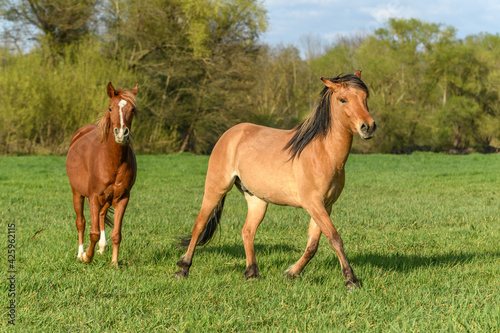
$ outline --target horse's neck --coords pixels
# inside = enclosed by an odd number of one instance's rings
[[[109,135],[105,143],[106,144],[108,153],[107,154],[108,159],[114,164],[119,165],[126,161],[128,157],[129,151],[129,145],[120,145],[115,142],[114,134],[110,134],[112,135]]]
[[[326,137],[324,141],[326,153],[330,158],[331,163],[335,169],[343,169],[349,155],[351,149],[353,138],[353,134],[348,131],[340,126],[334,126],[333,127]]]

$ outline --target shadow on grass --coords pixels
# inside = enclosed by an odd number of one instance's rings
[[[349,258],[351,264],[358,266],[367,265],[378,267],[387,270],[394,270],[402,272],[410,271],[424,267],[430,267],[443,266],[451,267],[481,261],[488,259],[500,258],[500,252],[496,252],[488,251],[490,252],[476,253],[478,252],[470,253],[466,252],[434,255],[418,255],[394,254],[390,255],[386,254],[371,253],[354,255]]]
[[[356,272],[356,267],[367,266],[377,267],[387,271],[409,272],[420,268],[439,267],[451,267],[470,264],[487,260],[498,260],[500,256],[500,251],[485,251],[483,252],[468,252],[428,255],[409,254],[387,254],[377,253],[355,254],[348,255],[348,259]],[[257,258],[259,269],[263,269],[267,266],[283,267],[283,271],[297,261],[303,253],[300,247],[288,245],[286,242],[274,244],[255,244],[254,247]],[[210,257],[224,256],[228,262],[234,261],[233,267],[228,266],[222,269],[235,270],[239,271],[244,269],[245,252],[242,244],[223,244],[215,243],[197,247],[195,251],[194,258],[203,255],[205,260],[210,260]],[[311,262],[316,262],[316,267],[326,267],[330,269],[341,269],[336,253],[331,248],[331,253],[327,257],[313,258]],[[177,261],[184,252],[184,250],[169,251],[171,256],[175,252],[175,258],[169,257],[159,249],[155,252],[153,260],[158,261]],[[309,270],[306,266],[305,271]]]

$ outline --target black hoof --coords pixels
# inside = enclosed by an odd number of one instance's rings
[[[184,279],[188,277],[189,267],[190,269],[190,264],[185,262],[183,257],[177,262],[177,266],[181,267],[181,270],[175,273],[176,278],[180,278]]]
[[[355,291],[355,290],[360,288],[361,286],[359,280],[355,279],[357,280],[351,281],[347,281],[346,283],[346,287],[348,291]]]
[[[175,278],[178,279],[186,279],[188,276],[187,272],[185,272],[181,270],[181,271],[176,272],[175,274]]]
[[[248,279],[256,279],[260,278],[258,271],[258,268],[256,264],[254,264],[248,267],[247,268],[245,272],[245,278]]]

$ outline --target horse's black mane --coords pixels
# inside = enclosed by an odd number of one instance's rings
[[[314,139],[318,137],[325,137],[330,131],[332,126],[331,111],[331,97],[332,93],[330,89],[325,86],[320,95],[320,99],[316,107],[309,117],[294,128],[294,134],[291,140],[285,145],[284,150],[290,149],[291,157],[292,161],[296,157],[300,157],[300,155],[306,146]],[[338,83],[357,89],[364,91],[368,96],[369,92],[367,87],[359,77],[353,74],[349,74],[344,76],[339,75],[335,78],[327,79],[334,83]]]

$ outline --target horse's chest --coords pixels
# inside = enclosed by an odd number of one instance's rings
[[[102,187],[98,196],[101,203],[114,201],[114,199],[118,199],[126,195],[130,190],[133,184],[134,175],[132,171],[125,168],[120,168],[116,173],[109,173],[103,176],[102,174],[105,186]]]
[[[342,169],[332,175],[331,181],[325,194],[325,202],[329,202],[333,204],[339,197],[344,187],[345,181],[345,174],[343,169]]]

